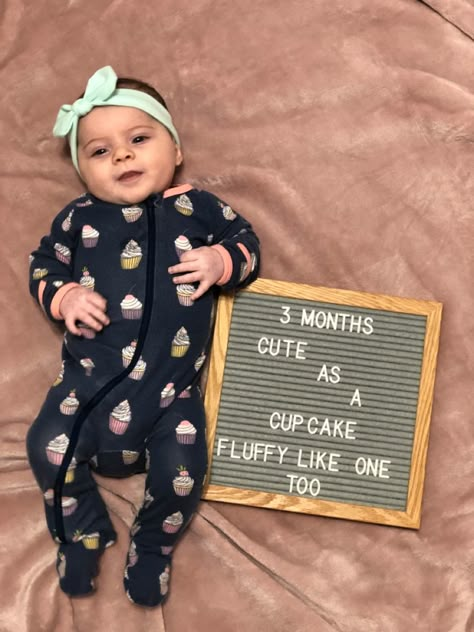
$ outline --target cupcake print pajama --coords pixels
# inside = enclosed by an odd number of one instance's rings
[[[71,596],[92,592],[100,554],[117,538],[91,470],[105,476],[122,477],[146,471],[144,499],[132,528],[124,582],[128,597],[137,604],[155,606],[167,595],[173,549],[197,507],[207,466],[204,410],[198,384],[210,341],[215,289],[193,302],[194,286],[174,284],[167,268],[177,263],[184,252],[203,246],[216,247],[224,260],[224,274],[218,283],[224,290],[242,287],[254,280],[258,275],[259,242],[249,223],[211,193],[183,185],[152,196],[140,204],[127,207],[103,202],[87,193],[71,203],[55,218],[50,233],[30,257],[30,291],[51,320],[60,321],[59,305],[63,296],[76,285],[99,292],[106,300],[110,324],[99,333],[80,323],[82,337],[65,333],[60,370],[27,437],[28,458],[44,497],[47,525],[59,545],[57,568],[62,589]]]

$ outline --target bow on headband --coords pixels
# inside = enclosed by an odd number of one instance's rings
[[[77,154],[77,131],[79,119],[89,113],[94,107],[105,106],[117,106],[134,107],[147,113],[169,130],[177,144],[180,144],[179,136],[173,124],[171,116],[167,109],[153,97],[139,90],[127,89],[116,89],[117,76],[111,66],[105,66],[97,71],[89,80],[83,97],[76,100],[72,105],[66,104],[62,105],[59,111],[53,131],[54,136],[61,137],[68,137],[72,161],[76,169],[80,175]]]

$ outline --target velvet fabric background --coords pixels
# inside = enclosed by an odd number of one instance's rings
[[[279,0],[133,0],[4,0],[0,7],[0,122],[2,157],[0,167],[2,347],[0,433],[0,632],[121,632],[125,629],[177,632],[471,632],[474,628],[473,601],[473,434],[474,320],[473,280],[474,14],[473,0],[296,0],[290,3]],[[164,607],[147,611],[131,604],[121,589],[129,526],[142,499],[144,479],[140,476],[124,481],[98,479],[120,537],[116,545],[105,553],[95,596],[71,601],[59,591],[54,565],[55,547],[44,524],[42,498],[26,460],[24,436],[60,366],[61,330],[48,323],[27,293],[27,257],[60,209],[83,189],[51,131],[59,106],[78,98],[92,72],[109,63],[121,75],[138,76],[154,84],[166,97],[183,141],[186,162],[177,179],[215,192],[250,220],[262,239],[263,277],[340,288],[441,301],[444,311],[420,531],[416,531],[204,501],[176,552],[170,596]]]

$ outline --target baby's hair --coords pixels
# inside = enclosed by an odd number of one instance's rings
[[[117,77],[116,88],[129,89],[140,91],[145,93],[152,97],[168,110],[165,100],[161,95],[154,87],[147,83],[138,79],[127,77]],[[71,160],[71,153],[69,143],[67,139],[63,147],[63,156]],[[82,93],[79,98],[83,97],[85,93]]]

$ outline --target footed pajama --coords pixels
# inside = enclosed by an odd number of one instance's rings
[[[60,320],[59,306],[62,297],[76,285],[96,291],[106,298],[110,324],[98,333],[81,324],[83,337],[66,333],[62,353],[62,367],[27,437],[28,458],[44,496],[47,523],[53,537],[60,543],[57,562],[61,588],[71,596],[92,592],[101,554],[117,537],[90,470],[108,476],[121,477],[147,472],[143,504],[133,525],[124,581],[129,599],[142,605],[155,606],[167,595],[173,549],[197,507],[206,468],[205,416],[198,385],[210,338],[215,293],[212,289],[196,301],[192,301],[193,285],[174,285],[168,267],[179,262],[182,253],[208,244],[217,249],[224,260],[224,273],[219,283],[225,290],[246,285],[258,275],[258,241],[248,222],[211,194],[183,185],[130,207],[106,203],[86,194],[66,207],[54,221],[51,232],[31,256],[30,290],[51,320]]]

